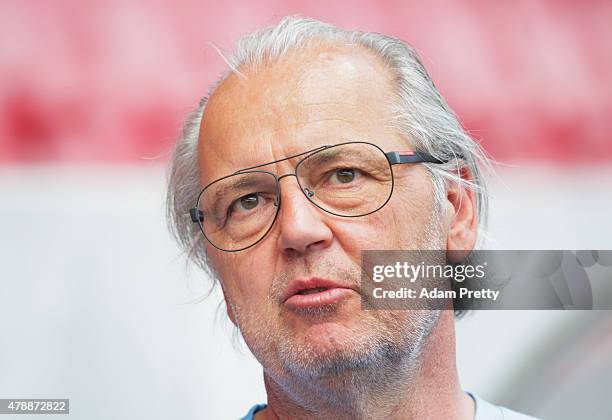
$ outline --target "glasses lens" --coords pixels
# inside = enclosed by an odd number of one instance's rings
[[[384,153],[376,146],[365,143],[352,143],[330,147],[315,153],[306,158],[297,168],[298,180],[303,191],[312,202],[321,208],[331,213],[343,216],[360,216],[376,211],[385,205],[391,195],[393,186],[393,179],[391,167]]]
[[[241,250],[254,244],[266,235],[272,224],[276,215],[277,185],[275,177],[271,174],[262,172],[247,172],[224,178],[208,186],[201,194],[198,206],[203,215],[202,230],[208,240],[218,248],[229,251]]]

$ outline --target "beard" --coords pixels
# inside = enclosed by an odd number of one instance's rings
[[[329,333],[322,345],[321,340],[311,340],[308,335],[298,337],[284,317],[287,313],[274,311],[280,304],[280,297],[290,280],[304,274],[340,280],[345,284],[352,284],[358,291],[362,272],[360,264],[353,262],[342,264],[336,259],[319,255],[316,260],[298,259],[287,265],[285,270],[274,279],[268,297],[265,313],[252,314],[244,313],[238,307],[229,303],[243,338],[268,375],[289,388],[291,382],[327,384],[332,388],[354,387],[383,388],[401,380],[409,383],[418,371],[420,353],[427,338],[435,326],[440,314],[440,310],[409,310],[393,311],[381,310],[363,311],[353,308],[353,314],[357,313],[349,331]],[[308,320],[309,325],[320,325],[334,321],[334,317],[350,303],[343,301],[339,303],[292,311]],[[432,217],[422,232],[417,249],[440,249],[441,231],[436,217]],[[270,323],[270,329],[262,328],[262,321]]]
[[[305,322],[307,332],[298,334],[284,316],[290,315],[271,311],[265,314],[259,313],[259,318],[242,313],[235,305],[231,305],[237,324],[246,343],[264,368],[265,376],[304,407],[314,411],[331,406],[344,406],[349,411],[356,410],[377,395],[389,395],[389,390],[410,389],[419,373],[421,351],[439,318],[440,311],[426,310],[391,311],[383,310],[363,311],[359,308],[344,308],[350,304],[355,304],[356,298],[335,304],[310,308],[300,313],[300,322]],[[360,269],[341,270],[336,262],[317,262],[317,267],[329,278],[359,281]],[[347,309],[352,322],[348,328],[339,326],[336,319]],[[269,320],[270,329],[262,328],[262,319]],[[273,287],[270,298],[278,306]],[[394,391],[391,395],[403,395]]]
[[[284,321],[273,339],[276,343],[276,355],[283,371],[302,382],[328,380],[340,378],[350,372],[353,377],[357,375],[368,376],[368,372],[386,372],[388,367],[401,368],[414,371],[423,343],[435,325],[440,311],[425,310],[419,311],[387,311],[383,310],[363,311],[353,308],[350,328],[339,327],[330,329],[318,327],[334,321],[338,313],[342,312],[349,303],[343,301],[339,303],[292,311],[308,320],[309,329],[315,329],[316,340],[307,333],[303,336],[296,336],[295,331]],[[326,273],[325,277],[342,280],[346,283],[358,284],[362,271],[356,268],[341,270],[329,260],[316,265]]]

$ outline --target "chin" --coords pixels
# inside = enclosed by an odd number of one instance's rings
[[[333,354],[342,351],[342,349],[350,349],[356,345],[357,337],[355,337],[355,330],[335,322],[324,322],[311,325],[306,330],[301,340],[303,345],[310,348],[322,356],[326,354]]]
[[[282,341],[279,345],[279,357],[285,369],[293,375],[307,380],[320,379],[327,377],[337,377],[356,370],[369,368],[385,357],[392,343],[362,334],[337,323],[326,322],[309,326],[303,335]]]
[[[418,357],[422,344],[435,324],[437,317],[434,312],[428,310],[426,314],[419,314],[411,312],[405,313],[405,318],[398,317],[395,313],[389,314],[383,319],[368,318],[350,321],[334,319],[321,320],[300,326],[298,330],[286,330],[277,342],[278,357],[285,371],[306,381],[326,379],[340,379],[348,375],[371,375],[381,371],[386,366],[398,366],[413,363]]]

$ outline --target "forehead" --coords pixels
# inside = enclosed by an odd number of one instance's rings
[[[364,140],[379,144],[383,148],[404,143],[391,127],[390,105],[394,99],[392,78],[382,62],[364,47],[316,45],[303,49],[297,50],[272,65],[264,65],[257,69],[251,68],[240,69],[245,78],[232,73],[216,90],[209,101],[202,120],[198,153],[203,184],[242,168],[287,157],[326,144]]]

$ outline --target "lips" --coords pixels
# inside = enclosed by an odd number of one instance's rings
[[[290,308],[298,309],[301,308],[321,306],[336,303],[349,297],[356,292],[354,286],[323,278],[312,278],[308,279],[300,279],[292,281],[289,285],[286,292],[283,297],[284,304]]]

